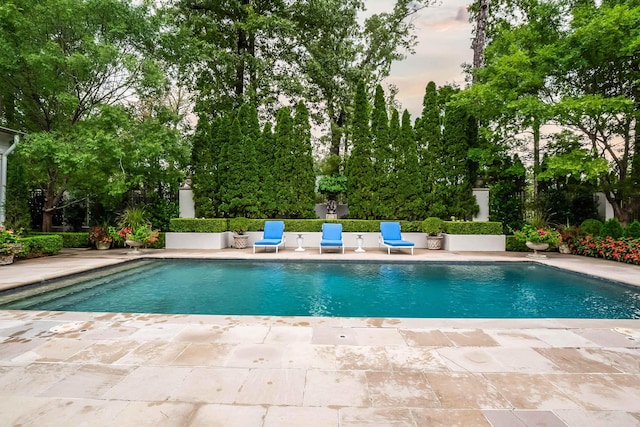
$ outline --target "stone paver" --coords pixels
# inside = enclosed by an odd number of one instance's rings
[[[539,426],[640,426],[640,338],[640,320],[556,319],[385,319],[175,315],[17,311],[0,311],[0,424],[30,426],[90,425],[95,426],[328,426]],[[95,251],[67,252],[61,256],[20,262],[0,269],[0,288],[128,260],[121,251],[102,255]],[[417,251],[415,256],[396,254],[390,256],[371,250],[364,256],[346,253],[343,259],[513,261],[514,254],[464,254]],[[604,275],[610,263],[576,257],[550,256],[547,265]],[[147,255],[213,258],[252,258],[250,251],[149,251]],[[256,254],[259,259],[320,259],[315,255],[286,249],[280,254]],[[615,276],[640,285],[640,267],[614,265]],[[342,254],[323,254],[322,259],[343,258]]]

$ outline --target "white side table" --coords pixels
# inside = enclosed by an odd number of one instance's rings
[[[357,237],[356,238],[357,247],[354,252],[361,253],[367,252],[362,248],[363,240],[363,234],[361,233],[355,233]]]
[[[306,250],[302,247],[303,243],[303,238],[304,234],[302,233],[297,233],[297,237],[296,239],[298,246],[295,250],[297,252],[302,252]]]

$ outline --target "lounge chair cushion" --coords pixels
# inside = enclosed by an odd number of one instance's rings
[[[415,245],[413,244],[415,243],[404,240],[388,240],[387,239],[383,240],[384,244],[395,247],[411,247]]]

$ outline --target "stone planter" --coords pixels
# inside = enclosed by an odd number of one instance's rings
[[[568,244],[561,244],[558,248],[559,252],[563,254],[570,254],[572,253],[570,248]]]
[[[234,240],[234,247],[237,249],[244,249],[248,246],[248,242],[249,236],[247,235],[237,235],[237,234],[233,236]]]
[[[143,246],[143,243],[127,239],[125,240],[125,244],[133,248],[133,252],[134,254],[138,254],[142,252],[139,251],[139,248]]]
[[[110,248],[111,244],[111,242],[105,242],[99,241],[95,243],[95,245],[97,250],[107,250]]]
[[[442,248],[443,236],[439,235],[440,236],[431,236],[427,235],[426,240],[427,238],[427,249],[432,250],[439,250]]]
[[[14,259],[14,255],[13,254],[7,255],[3,254],[1,255],[0,256],[0,265],[8,265],[13,263]]]
[[[545,255],[541,255],[536,251],[543,251],[548,249],[550,244],[546,243],[536,243],[527,241],[525,245],[534,251],[534,253],[529,255],[528,256],[528,257],[535,258],[546,258],[546,256]]]

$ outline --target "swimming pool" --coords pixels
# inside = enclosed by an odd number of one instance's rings
[[[96,277],[59,288],[40,294],[41,286],[25,291],[38,294],[27,297],[22,293],[0,294],[0,309],[188,314],[371,317],[472,318],[640,318],[640,290],[594,278],[528,262],[488,263],[426,263],[239,261],[186,260],[148,260],[128,264],[113,274],[108,268]],[[46,286],[53,288],[60,286],[58,281]]]

